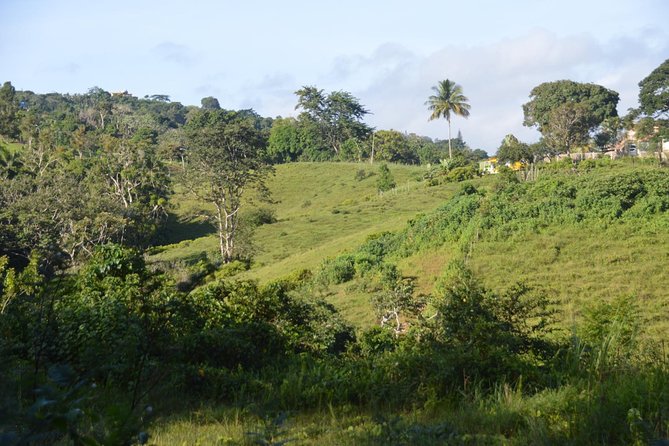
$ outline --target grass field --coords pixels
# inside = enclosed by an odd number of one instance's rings
[[[377,193],[376,183],[378,166],[353,163],[295,163],[276,166],[275,174],[267,182],[274,204],[258,203],[256,198],[247,207],[257,206],[272,209],[278,222],[257,228],[253,240],[257,250],[251,270],[239,276],[264,281],[277,278],[297,270],[316,266],[324,259],[355,248],[369,235],[383,231],[399,230],[417,213],[430,211],[450,197],[459,186],[455,184],[439,187],[427,188],[421,180],[425,167],[391,165],[390,169],[398,185],[396,189],[382,194]],[[212,259],[216,254],[217,240],[213,233],[213,227],[204,223],[201,213],[208,208],[207,204],[197,202],[177,188],[173,201],[176,205],[167,230],[167,242],[173,245],[156,249],[157,253],[149,258],[154,262],[196,259],[208,254]],[[364,179],[356,179],[356,174],[361,170],[366,173]]]

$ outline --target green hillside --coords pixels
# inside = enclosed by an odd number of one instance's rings
[[[428,187],[421,178],[426,168],[394,165],[390,168],[399,187],[382,195],[376,191],[377,167],[351,163],[295,163],[277,166],[275,174],[268,182],[274,204],[248,203],[247,209],[271,209],[277,222],[257,227],[253,241],[258,248],[250,270],[238,273],[236,279],[257,279],[264,283],[306,268],[317,273],[323,260],[356,251],[369,236],[387,231],[403,234],[408,221],[422,214],[429,222],[428,226],[442,227],[442,232],[414,233],[412,241],[387,257],[407,276],[414,279],[417,293],[431,294],[449,262],[462,257],[465,243],[467,262],[485,286],[495,290],[504,290],[520,280],[539,287],[561,304],[560,318],[567,325],[579,317],[585,306],[621,296],[633,296],[643,303],[648,333],[656,338],[668,327],[663,315],[669,300],[663,285],[669,280],[667,269],[669,238],[663,192],[666,172],[651,165],[603,163],[576,171],[545,170],[538,181],[501,187],[502,178],[488,177],[466,182],[479,190],[477,207],[494,206],[486,210],[487,228],[480,227],[480,212],[460,227],[441,226],[451,215],[433,212],[442,205],[448,207],[464,183],[457,183]],[[330,286],[325,293],[347,319],[359,327],[372,327],[376,322],[370,302],[370,290],[359,277],[349,282]],[[217,240],[211,233],[161,248],[150,259],[155,262],[201,259],[207,253],[214,259]],[[204,232],[214,230],[201,223],[184,223],[204,205],[184,196],[174,211],[173,231],[198,228]]]
[[[377,191],[378,165],[351,163],[295,163],[276,166],[276,172],[267,182],[273,204],[262,203],[255,199],[247,205],[247,213],[256,208],[271,209],[277,222],[256,228],[253,240],[257,250],[253,260],[253,268],[241,276],[264,281],[274,279],[303,268],[311,269],[324,259],[355,248],[370,234],[401,229],[409,219],[418,213],[430,211],[452,195],[458,186],[452,183],[442,187],[426,187],[422,179],[426,167],[399,165],[389,165],[398,187],[382,194]],[[178,192],[172,201],[176,203],[170,225],[166,231],[170,240],[181,242],[155,250],[160,252],[149,259],[155,262],[169,262],[198,259],[207,254],[214,259],[217,245],[214,228],[206,225],[197,216],[208,206]]]
[[[402,437],[409,444],[564,444],[575,438],[574,444],[592,444],[598,439],[617,444],[613,437],[638,439],[667,434],[665,427],[650,428],[646,418],[656,420],[666,398],[666,356],[658,348],[667,331],[669,236],[669,172],[653,164],[597,162],[542,170],[535,181],[521,182],[512,173],[434,187],[410,182],[407,189],[379,197],[374,191],[372,177],[359,182],[350,181],[356,165],[281,165],[271,183],[277,200],[277,223],[260,227],[256,238],[265,248],[252,269],[237,276],[266,282],[308,266],[314,275],[308,292],[327,298],[358,331],[362,351],[346,358],[372,355],[366,349],[381,348],[377,362],[354,361],[349,370],[345,359],[331,370],[325,363],[304,361],[283,376],[260,378],[283,404],[303,397],[301,404],[314,404],[315,410],[299,410],[287,423],[219,408],[200,408],[201,422],[176,417],[156,427],[156,440],[186,443],[191,438],[241,438],[243,426],[253,425],[251,432],[299,438],[299,444],[390,444]],[[479,311],[489,311],[475,303],[477,294],[484,292],[492,307],[509,305],[519,282],[538,292],[505,308],[525,314],[509,323],[533,325],[539,316],[527,318],[540,295],[552,300],[558,330],[548,335],[565,349],[542,358],[523,356],[538,368],[528,368],[490,393],[480,393],[485,381],[468,385],[468,375],[481,363],[492,369],[503,366],[512,343],[495,352],[496,337]],[[371,298],[387,291],[387,275],[395,268],[416,285],[414,296],[428,294],[436,306],[444,293],[460,303],[438,309],[456,312],[446,338],[456,339],[459,320],[466,319],[463,347],[456,343],[443,350],[421,350],[421,333],[435,336],[429,320],[417,321],[418,333],[399,337],[397,350],[383,352],[384,336],[370,328],[378,324]],[[328,402],[346,399],[371,401],[372,413],[390,404],[396,392],[420,395],[427,376],[437,388],[462,379],[462,393],[436,398],[430,392],[415,406],[387,417]],[[464,264],[473,273],[469,279],[453,279],[453,265]],[[395,177],[410,177],[419,169],[394,169]],[[377,387],[380,370],[387,370],[388,381]],[[569,346],[570,333],[579,335],[583,340]],[[464,294],[458,295],[457,280],[463,280]],[[297,187],[299,177],[308,187]],[[452,358],[464,355],[463,364]]]

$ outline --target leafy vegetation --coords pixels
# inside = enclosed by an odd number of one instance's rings
[[[592,160],[541,163],[542,155],[565,151],[609,123],[614,134],[615,92],[564,82],[536,87],[528,107],[547,139],[532,147],[509,135],[500,148],[500,159],[531,164],[531,174],[501,168],[499,175],[481,177],[475,163],[479,156],[458,137],[441,142],[388,130],[372,131],[362,120],[368,112],[349,92],[326,93],[311,86],[298,91],[299,118],[268,120],[249,110],[225,111],[214,97],[203,98],[201,107],[183,107],[162,94],[142,99],[94,88],[84,95],[17,93],[8,82],[0,89],[0,132],[6,140],[0,152],[0,444],[196,444],[663,444],[669,437],[669,378],[663,336],[667,329],[665,284],[669,219],[669,175],[661,162]],[[448,96],[431,102],[437,118],[469,110],[458,85],[444,80]],[[353,160],[357,163],[304,163],[300,160]],[[557,138],[557,129],[580,137]]]

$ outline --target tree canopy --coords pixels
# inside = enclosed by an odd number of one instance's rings
[[[336,91],[326,94],[322,90],[312,86],[305,86],[294,93],[298,96],[298,102],[295,108],[303,110],[298,119],[303,122],[313,124],[312,130],[317,133],[324,146],[334,151],[335,155],[339,155],[345,142],[350,139],[361,140],[366,138],[371,132],[371,128],[362,122],[363,118],[370,112],[350,93],[345,91]]]
[[[617,116],[616,106],[619,100],[618,93],[596,84],[588,83],[580,83],[568,80],[541,83],[530,92],[530,101],[523,105],[524,117],[524,125],[531,127],[537,127],[550,144],[554,144],[556,149],[568,152],[572,146],[586,142],[590,133],[602,123],[605,119]]]
[[[269,172],[269,166],[265,160],[266,134],[261,128],[258,115],[250,111],[202,110],[195,113],[189,120],[186,126],[186,132],[190,142],[188,176],[190,188],[200,199],[212,203],[216,209],[215,217],[219,239],[219,250],[224,262],[231,262],[235,253],[235,238],[238,227],[242,195],[248,187],[259,184]]]
[[[640,90],[639,97],[640,108],[643,113],[649,116],[655,116],[669,113],[669,59],[667,59],[650,73],[650,74],[639,83]]]

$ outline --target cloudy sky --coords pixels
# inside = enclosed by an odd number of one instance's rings
[[[0,83],[9,80],[18,89],[38,92],[83,93],[95,85],[109,91],[128,91],[134,95],[166,94],[185,105],[199,105],[201,97],[216,96],[224,108],[253,108],[263,116],[295,116],[295,90],[306,84],[327,90],[348,90],[373,113],[366,121],[378,129],[394,129],[444,139],[447,135],[446,122],[428,121],[424,103],[437,81],[448,78],[462,85],[472,107],[470,119],[454,119],[453,133],[460,129],[467,144],[494,153],[504,135],[511,133],[528,142],[538,139],[538,132],[522,126],[522,108],[532,88],[543,82],[564,79],[597,83],[620,93],[619,114],[637,105],[638,82],[669,57],[669,0],[464,0],[457,2],[450,0],[285,0],[281,1],[239,0],[0,0]]]

